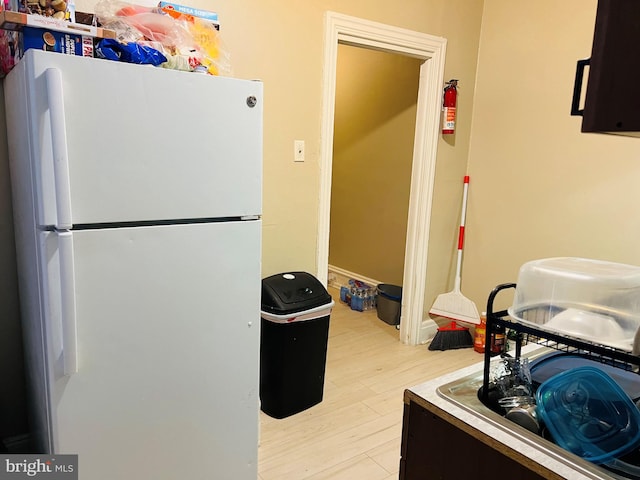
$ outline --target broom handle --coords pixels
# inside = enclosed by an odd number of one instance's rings
[[[469,177],[467,174],[464,178],[463,189],[463,197],[461,218],[459,230],[457,261],[454,291],[459,292],[461,284],[461,274],[462,256],[464,241],[464,237],[466,213],[466,209],[469,183]]]

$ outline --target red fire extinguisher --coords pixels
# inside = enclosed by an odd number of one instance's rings
[[[443,108],[443,125],[442,134],[453,134],[455,129],[456,110],[457,88],[458,80],[452,78],[446,85],[444,89]]]

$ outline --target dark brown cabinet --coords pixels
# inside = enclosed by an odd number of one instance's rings
[[[562,479],[562,477],[533,462],[521,454],[468,425],[463,423],[408,390],[405,395],[400,471],[399,480],[438,480],[483,479],[505,478],[523,480],[539,480]]]
[[[640,137],[640,0],[599,0],[597,10],[591,58],[578,62],[571,115],[582,115],[583,119],[581,131],[616,134]],[[579,107],[584,72],[588,65],[588,75],[583,109]]]

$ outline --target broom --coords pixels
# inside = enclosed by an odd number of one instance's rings
[[[457,263],[454,290],[448,293],[440,294],[436,299],[429,313],[433,315],[441,316],[452,320],[475,324],[480,324],[480,318],[476,306],[473,301],[463,296],[460,289],[462,257],[464,238],[464,230],[469,180],[469,175],[464,177],[463,199],[461,219],[459,231]]]
[[[459,326],[453,320],[449,325],[438,328],[436,333],[428,348],[430,350],[446,350],[471,347],[473,346],[473,340],[468,328]]]

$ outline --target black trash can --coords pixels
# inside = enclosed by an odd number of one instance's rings
[[[391,325],[400,325],[402,292],[402,287],[400,286],[389,284],[379,284],[377,287],[377,315],[379,319]]]
[[[313,275],[303,272],[289,272],[271,276],[262,280],[260,369],[260,398],[262,411],[274,418],[284,418],[308,409],[322,401],[330,314],[334,303],[324,286]]]

